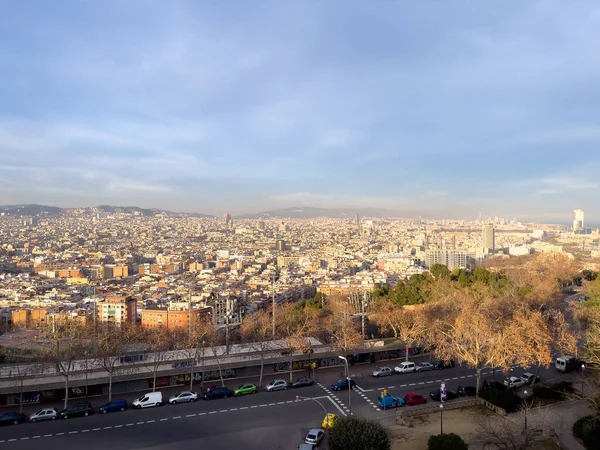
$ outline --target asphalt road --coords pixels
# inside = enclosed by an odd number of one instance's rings
[[[75,445],[75,448],[97,448],[110,445],[111,450],[130,449],[171,449],[200,447],[207,449],[296,449],[309,427],[319,426],[325,411],[346,415],[350,408],[347,391],[331,392],[330,385],[340,374],[333,372],[327,378],[320,376],[314,386],[269,393],[265,392],[234,398],[195,402],[191,404],[171,405],[140,410],[132,410],[104,415],[96,414],[89,417],[4,427],[0,428],[0,448],[17,450],[36,449],[40,446],[55,448]],[[361,366],[350,369],[359,387],[350,393],[353,414],[373,418],[393,414],[393,411],[380,411],[376,404],[377,393],[386,387],[391,395],[402,396],[410,390],[426,396],[443,381],[449,389],[456,389],[459,384],[475,385],[474,372],[463,367],[379,378],[369,377]],[[539,372],[543,381],[562,375],[550,368]],[[485,371],[484,379],[492,379],[491,369]],[[316,399],[295,401],[295,395]],[[495,379],[500,381],[504,376],[497,372]],[[515,370],[516,375],[521,375],[521,370]]]

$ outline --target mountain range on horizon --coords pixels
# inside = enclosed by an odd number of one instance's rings
[[[282,208],[232,216],[233,220],[256,219],[311,219],[320,218],[343,219],[354,219],[357,213],[360,217],[383,218],[408,218],[420,216],[412,211],[402,213],[391,209],[362,207],[354,208],[347,207],[339,208],[332,208],[296,206],[297,207]],[[68,208],[36,204],[19,204],[15,205],[0,205],[0,214],[19,217],[36,216],[44,215],[53,216],[64,214],[77,209],[91,210],[95,209],[104,212],[122,212],[132,214],[136,212],[144,216],[152,216],[158,214],[166,214],[175,217],[220,218],[217,215],[193,212],[177,212],[156,208],[144,208],[136,206],[126,206],[100,205],[92,207]],[[557,220],[553,222],[543,222],[568,225],[567,220]],[[452,219],[458,219],[455,217],[448,217]],[[589,224],[593,227],[597,226]]]

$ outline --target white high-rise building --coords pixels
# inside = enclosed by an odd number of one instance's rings
[[[579,231],[583,229],[584,227],[584,211],[580,209],[578,209],[573,211],[573,231]]]

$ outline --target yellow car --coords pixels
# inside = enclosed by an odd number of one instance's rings
[[[338,415],[336,414],[328,413],[324,418],[322,424],[322,428],[326,429],[333,428],[337,419],[338,419]]]

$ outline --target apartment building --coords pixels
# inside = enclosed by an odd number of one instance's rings
[[[13,326],[21,328],[35,328],[41,326],[45,324],[47,320],[47,308],[42,308],[28,309],[23,308],[11,312],[11,318]]]
[[[155,329],[161,327],[165,327],[171,330],[178,330],[185,331],[202,321],[211,320],[211,314],[212,308],[208,307],[194,308],[190,310],[176,310],[165,308],[146,308],[141,310],[141,324],[144,329]]]
[[[127,324],[135,324],[137,321],[137,301],[131,297],[108,296],[104,300],[97,303],[96,309],[97,319],[99,323],[106,324],[110,324],[121,327]]]

